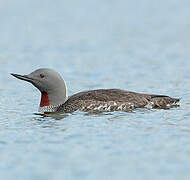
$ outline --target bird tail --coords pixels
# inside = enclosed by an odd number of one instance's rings
[[[174,107],[178,107],[179,105],[180,98],[173,98],[165,96],[166,97],[156,97],[152,99],[154,104],[154,108],[159,108],[168,109]]]

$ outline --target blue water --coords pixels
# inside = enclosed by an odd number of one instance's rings
[[[190,0],[161,0],[157,1],[147,0],[124,0],[112,1],[102,0],[76,1],[48,0],[44,1],[2,0],[0,4],[0,123],[0,179],[38,180],[67,179],[95,180],[99,179],[122,180],[131,179],[140,180],[159,179],[190,180],[190,77],[190,48],[190,22]],[[46,67],[54,69],[62,75],[66,82],[69,96],[83,90],[102,88],[117,88],[146,93],[164,94],[182,98],[180,107],[167,110],[154,110],[138,109],[131,113],[119,112],[96,114],[77,112],[71,115],[65,114],[49,117],[36,116],[40,99],[40,93],[31,84],[14,79],[9,73],[27,74],[40,67]]]

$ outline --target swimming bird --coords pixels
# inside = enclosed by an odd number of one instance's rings
[[[92,112],[96,111],[98,112],[121,111],[128,111],[132,110],[136,108],[155,108],[168,109],[171,105],[175,105],[179,102],[180,98],[172,98],[168,96],[162,95],[147,94],[139,93],[118,89],[103,89],[91,90],[80,92],[69,97],[67,97],[67,92],[66,85],[64,81],[60,75],[54,70],[45,68],[38,69],[27,75],[10,74],[17,78],[31,83],[40,90],[41,94],[41,101],[39,107],[39,111],[44,113],[53,112],[59,112],[70,113],[79,110],[88,112]]]

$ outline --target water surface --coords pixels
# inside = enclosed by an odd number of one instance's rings
[[[0,175],[2,179],[42,179],[89,179],[142,179],[190,179],[190,95],[189,91],[190,83],[190,63],[189,59],[190,25],[188,20],[190,16],[189,8],[190,2],[186,0],[161,0],[156,2],[148,0],[109,1],[105,0],[93,1],[48,1],[44,2],[35,0],[31,1],[18,0],[14,1],[6,0],[0,2],[0,18],[1,22],[0,35],[0,157]],[[139,109],[131,113],[119,112],[96,114],[91,114],[80,112],[66,115],[47,117],[36,115],[41,94],[31,85],[11,77],[9,73],[17,73],[26,74],[40,67],[46,67],[55,69],[62,75],[66,82],[69,95],[84,90],[102,88],[118,88],[147,93],[163,94],[182,98],[180,107],[167,110],[153,110]]]

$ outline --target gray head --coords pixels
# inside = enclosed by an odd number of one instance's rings
[[[60,75],[55,71],[51,69],[44,68],[38,69],[31,73],[27,75],[10,74],[17,78],[31,83],[37,88],[41,91],[42,97],[41,95],[41,100],[40,104],[39,111],[46,112],[55,112],[57,108],[58,107],[66,101],[67,97],[66,90],[66,86],[64,81]]]

